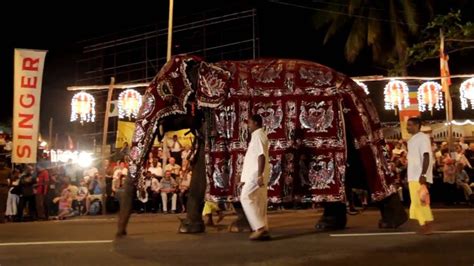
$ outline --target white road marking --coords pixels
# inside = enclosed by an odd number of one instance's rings
[[[384,236],[405,235],[415,235],[418,233],[414,232],[383,232],[379,233],[360,233],[340,234],[330,234],[331,237],[355,237],[374,236]],[[454,230],[452,231],[433,231],[434,234],[473,234],[474,230]]]
[[[415,232],[384,232],[380,233],[358,233],[340,234],[330,234],[331,237],[348,237],[367,236],[381,236],[400,235],[412,235],[417,233]]]
[[[434,231],[434,233],[445,234],[467,234],[474,233],[474,230],[453,230],[451,231]]]
[[[87,241],[50,241],[30,242],[16,242],[4,243],[0,243],[0,246],[20,246],[39,245],[60,245],[81,244],[96,244],[111,243],[114,241],[112,240],[89,240]]]

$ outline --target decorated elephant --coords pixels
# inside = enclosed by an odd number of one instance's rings
[[[135,188],[144,193],[144,181],[141,169],[155,138],[163,139],[164,133],[171,130],[188,129],[196,136],[191,159],[192,175],[186,219],[182,220],[179,231],[183,233],[197,233],[205,230],[201,214],[207,187],[214,200],[238,202],[239,195],[238,186],[243,160],[250,134],[245,121],[253,114],[261,114],[270,143],[271,176],[268,186],[269,201],[276,203],[299,196],[310,195],[311,201],[323,203],[324,213],[316,225],[317,230],[342,229],[346,224],[346,201],[348,188],[362,184],[370,191],[371,198],[379,204],[381,212],[380,227],[395,228],[407,221],[407,216],[395,192],[394,179],[388,168],[386,151],[380,123],[376,109],[362,88],[350,78],[327,67],[308,61],[280,59],[264,59],[244,61],[223,61],[215,63],[208,63],[197,57],[184,55],[174,57],[166,63],[148,87],[137,120],[130,153],[129,176],[119,217],[117,236],[125,235],[131,208],[131,197]],[[236,204],[238,219],[234,224],[241,228],[247,225],[245,217]]]

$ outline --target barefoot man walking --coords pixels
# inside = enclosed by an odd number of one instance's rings
[[[254,114],[248,122],[249,129],[251,130],[251,139],[244,160],[241,181],[242,190],[240,198],[243,209],[253,232],[250,236],[250,240],[264,240],[269,238],[267,219],[267,185],[269,177],[269,144],[267,136],[262,127],[262,117]]]
[[[412,135],[408,143],[408,170],[407,170],[409,186],[409,191],[411,199],[411,204],[409,212],[410,216],[410,219],[418,220],[421,227],[421,233],[426,234],[432,234],[431,223],[433,220],[433,216],[429,204],[423,201],[420,197],[422,188],[428,183],[433,183],[432,164],[432,152],[430,139],[428,135],[420,131],[421,127],[421,119],[412,117],[407,121],[407,131]]]

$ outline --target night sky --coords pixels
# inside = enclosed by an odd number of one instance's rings
[[[35,4],[27,8],[27,4],[12,4],[8,9],[14,16],[1,16],[0,21],[2,36],[0,44],[0,86],[1,90],[0,123],[10,123],[12,114],[13,82],[13,48],[45,49],[49,51],[45,63],[41,112],[41,133],[47,134],[49,116],[55,119],[55,131],[67,133],[69,114],[65,111],[70,103],[70,96],[66,91],[67,85],[74,85],[76,72],[76,61],[81,53],[77,42],[82,40],[122,31],[139,26],[167,21],[168,13],[168,0],[159,1],[142,1],[110,2],[110,6],[98,6],[97,2],[79,1],[57,2],[53,4]],[[385,72],[373,66],[370,60],[370,54],[365,51],[355,63],[349,65],[345,60],[343,54],[343,40],[339,35],[327,45],[322,44],[324,31],[317,32],[314,28],[312,18],[318,12],[309,10],[284,6],[266,1],[193,1],[175,0],[175,17],[181,17],[211,9],[228,8],[234,6],[238,9],[257,7],[259,34],[261,39],[260,54],[264,57],[298,58],[315,61],[352,76],[379,74],[386,75]],[[474,68],[466,56],[451,56],[451,73],[474,73]],[[431,62],[418,67],[416,74],[437,75],[438,67]],[[449,7],[438,4],[435,11],[446,13]],[[314,5],[311,0],[305,1],[286,1],[302,3],[309,6]],[[459,2],[462,7],[468,1],[450,1],[450,7],[454,7],[453,2]],[[471,3],[467,9],[469,14],[474,14]],[[380,90],[373,97],[381,96]]]

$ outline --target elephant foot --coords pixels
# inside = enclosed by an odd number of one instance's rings
[[[232,233],[250,232],[252,231],[250,227],[250,225],[247,219],[244,211],[242,206],[240,202],[234,202],[233,205],[237,218],[232,222],[228,228],[228,231]]]
[[[247,221],[243,221],[238,218],[230,224],[228,228],[228,232],[235,233],[247,232],[251,232],[252,231]]]
[[[328,203],[324,204],[324,212],[321,218],[315,226],[317,231],[327,231],[340,230],[345,229],[347,222],[346,209],[346,205],[343,203],[338,202],[334,203]]]
[[[384,229],[395,229],[402,225],[408,220],[408,216],[397,194],[393,194],[380,202],[381,219],[380,219],[378,224],[379,228]]]
[[[117,232],[115,236],[117,238],[122,238],[126,236],[127,234],[128,233],[124,230],[121,230],[117,231]]]
[[[180,219],[180,225],[178,229],[178,232],[184,234],[190,234],[201,233],[205,232],[205,226],[203,221],[191,221],[187,219]]]

